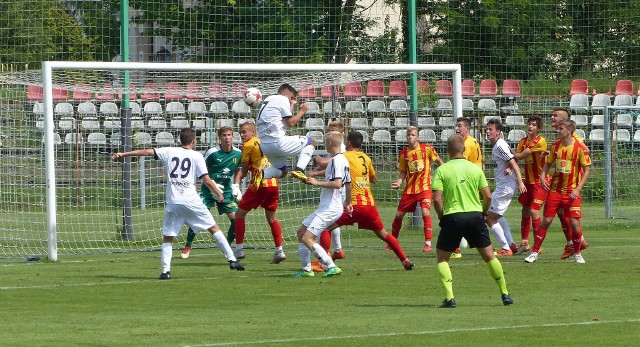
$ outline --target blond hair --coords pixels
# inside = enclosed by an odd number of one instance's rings
[[[415,131],[418,133],[419,131],[417,127],[413,126],[409,126],[408,128],[407,126],[406,133],[407,136],[410,132]]]
[[[334,131],[330,131],[326,133],[325,138],[325,142],[327,147],[340,147],[343,141],[343,136],[340,132]]]

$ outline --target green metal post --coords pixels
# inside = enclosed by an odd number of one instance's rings
[[[122,170],[123,198],[123,219],[122,239],[131,241],[134,240],[132,217],[132,204],[131,157],[124,158]],[[123,145],[123,151],[130,151],[132,147],[131,112],[129,101],[129,70],[123,70],[123,88],[121,108],[120,112],[121,126],[121,142]],[[128,0],[121,0],[121,42],[121,58],[122,62],[129,62],[129,9]]]

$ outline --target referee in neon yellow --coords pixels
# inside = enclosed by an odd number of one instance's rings
[[[438,237],[436,254],[438,263],[437,268],[446,297],[440,306],[442,308],[455,308],[457,304],[454,297],[452,275],[448,262],[452,253],[458,246],[463,236],[468,242],[470,247],[475,247],[488,266],[491,275],[497,283],[500,290],[503,305],[511,305],[513,301],[508,293],[501,262],[495,257],[484,218],[491,203],[491,194],[483,171],[477,165],[466,160],[463,154],[465,149],[464,140],[460,135],[453,135],[447,139],[447,150],[450,160],[437,169],[432,185],[433,194],[432,198],[440,223],[440,232]],[[478,191],[483,198],[481,203]]]

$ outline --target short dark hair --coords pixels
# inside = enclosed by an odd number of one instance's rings
[[[191,144],[194,140],[196,136],[196,133],[194,129],[190,128],[184,128],[180,130],[180,132],[179,137],[181,145],[185,146]]]
[[[285,83],[278,88],[278,94],[282,93],[283,91],[287,91],[291,92],[296,98],[298,95],[298,93],[294,87],[289,84]]]
[[[497,118],[492,118],[488,120],[486,126],[487,127],[491,124],[493,124],[496,129],[496,130],[501,131],[503,130],[503,126],[501,120]]]
[[[528,118],[527,123],[528,124],[532,122],[534,122],[539,130],[542,130],[543,121],[541,117],[536,115],[533,115]]]
[[[350,131],[347,136],[347,141],[355,148],[360,148],[362,144],[363,140],[363,136],[362,133],[355,131]]]
[[[231,132],[233,135],[233,128],[232,128],[229,126],[223,126],[219,128],[217,133],[219,137],[222,137],[222,134],[226,132]]]
[[[459,117],[456,119],[456,123],[459,122],[463,122],[469,129],[471,126],[471,119],[467,117]]]

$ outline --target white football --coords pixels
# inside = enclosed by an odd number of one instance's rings
[[[249,88],[244,92],[243,96],[243,100],[248,106],[252,107],[256,107],[260,105],[262,101],[262,96],[260,91],[256,88],[251,87],[253,88]]]

